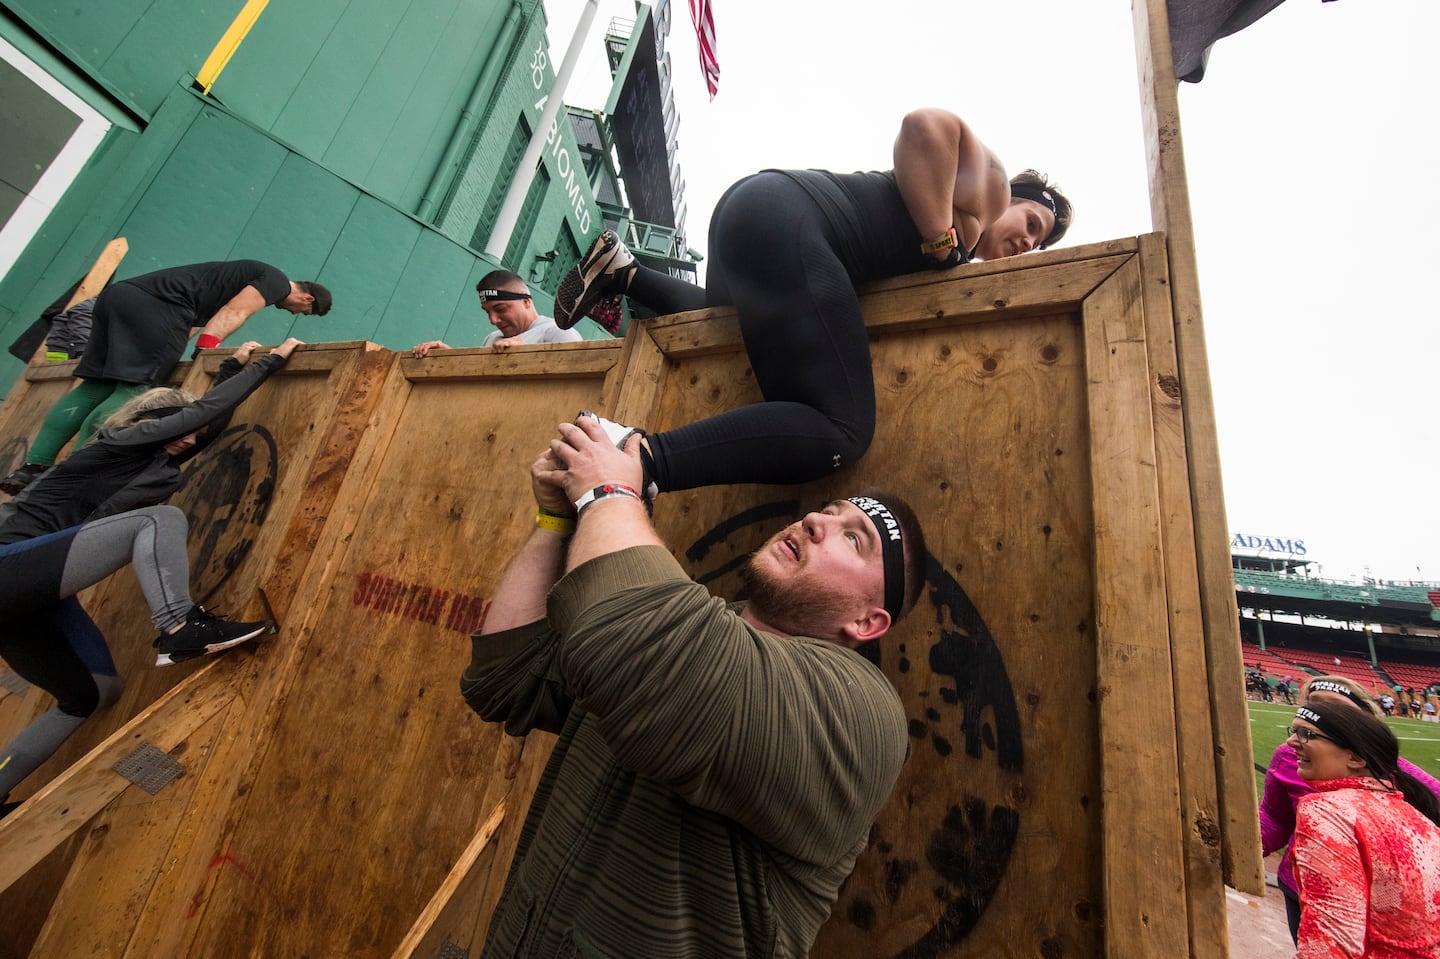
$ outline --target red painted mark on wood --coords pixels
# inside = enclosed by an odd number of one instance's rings
[[[352,595],[352,605],[370,610],[380,614],[400,617],[430,624],[465,634],[473,633],[482,626],[489,603],[483,597],[462,594],[419,583],[403,581],[375,573],[358,574],[356,587]]]
[[[212,876],[217,868],[227,863],[234,867],[238,872],[253,883],[259,884],[254,874],[247,868],[228,854],[221,854],[214,856],[207,867],[206,876],[193,896],[186,914],[187,919],[193,918],[197,915],[204,903],[204,895],[206,887],[210,884]]]

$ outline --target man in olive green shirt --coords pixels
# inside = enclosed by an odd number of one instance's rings
[[[469,705],[516,736],[538,727],[561,736],[531,805],[502,899],[491,921],[484,956],[806,956],[896,779],[907,752],[906,718],[891,683],[854,648],[880,638],[915,601],[923,584],[924,543],[913,513],[896,497],[878,493],[833,502],[781,530],[753,555],[746,570],[749,604],[733,609],[688,578],[658,538],[638,492],[643,481],[636,439],[617,449],[596,419],[565,425],[531,468],[538,523],[499,585],[460,685]]]

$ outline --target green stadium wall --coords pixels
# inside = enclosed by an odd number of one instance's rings
[[[271,343],[290,333],[311,342],[366,339],[396,349],[436,337],[457,346],[475,344],[490,330],[473,291],[477,278],[499,265],[481,252],[516,167],[518,135],[534,129],[554,79],[539,1],[416,0],[406,5],[370,0],[269,4],[206,96],[194,88],[193,78],[242,5],[199,5],[177,0],[113,0],[94,6],[29,1],[0,4],[0,34],[113,124],[0,285],[0,344],[7,345],[88,268],[108,240],[123,235],[130,246],[117,279],[183,263],[244,257],[266,260],[296,279],[316,279],[333,289],[336,303],[329,316],[318,320],[267,309],[246,323],[242,336]],[[563,121],[551,137],[503,264],[531,280],[540,312],[549,312],[557,279],[604,226],[570,128]],[[0,362],[0,390],[8,390],[24,366],[7,354]],[[592,338],[607,335],[585,320],[581,331]]]

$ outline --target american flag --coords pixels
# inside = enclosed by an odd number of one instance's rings
[[[720,71],[718,62],[715,29],[709,0],[689,0],[690,13],[697,35],[701,70],[704,75],[711,100],[717,94]]]

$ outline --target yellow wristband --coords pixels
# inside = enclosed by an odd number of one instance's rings
[[[927,255],[958,247],[958,238],[953,226],[944,233],[934,238],[921,243],[920,248],[922,253]]]
[[[536,526],[540,528],[566,535],[572,535],[576,527],[576,520],[570,517],[556,516],[542,510],[537,510],[536,517]]]

